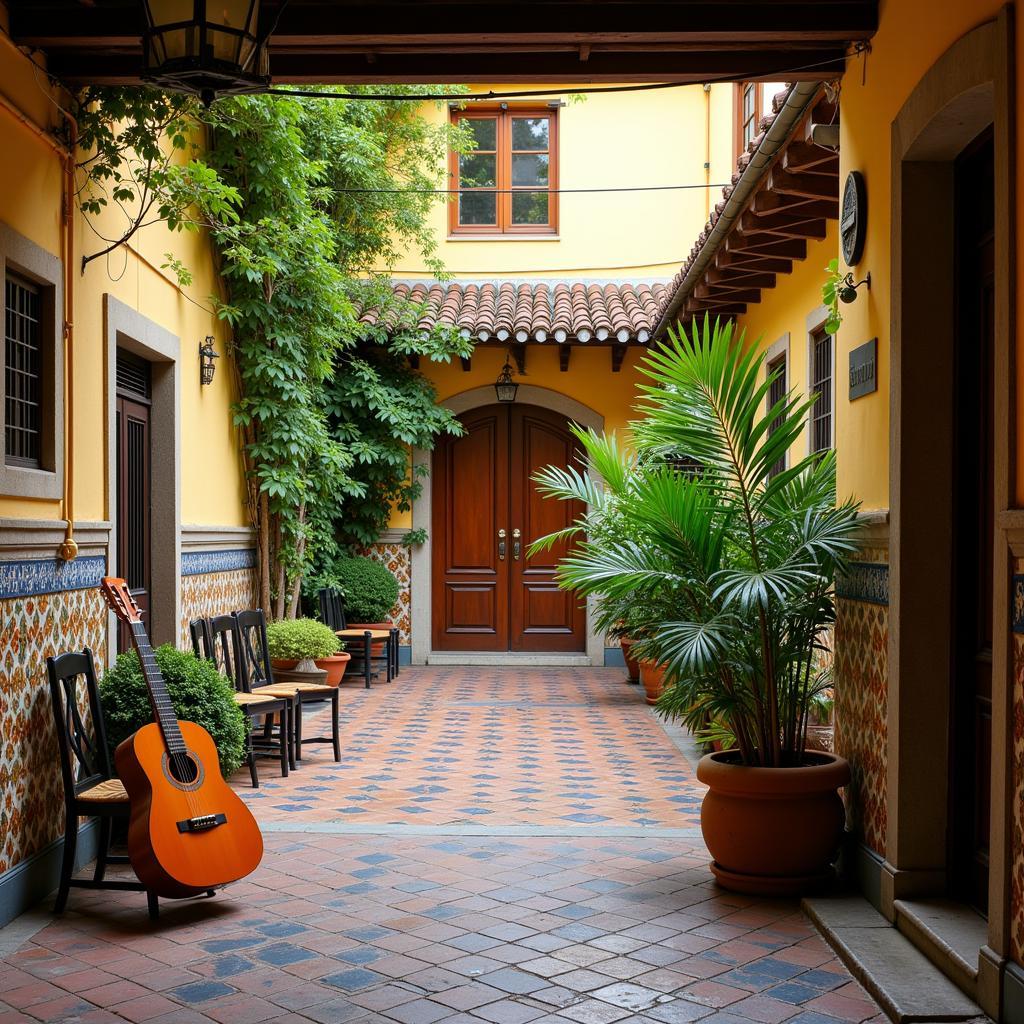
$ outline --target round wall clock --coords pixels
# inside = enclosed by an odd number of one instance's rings
[[[844,261],[849,266],[854,266],[859,262],[863,253],[865,237],[867,208],[865,182],[862,174],[855,170],[849,173],[844,187],[840,225],[841,245]]]

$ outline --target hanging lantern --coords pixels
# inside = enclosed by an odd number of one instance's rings
[[[215,371],[215,361],[220,356],[216,351],[214,345],[215,340],[213,336],[206,336],[205,344],[201,343],[199,347],[200,365],[200,375],[201,385],[211,385],[213,380]]]
[[[506,355],[506,360],[503,368],[494,385],[495,390],[498,402],[505,403],[510,403],[515,401],[519,385],[512,380],[512,367],[509,361],[508,355]]]
[[[270,85],[266,41],[257,35],[259,0],[143,0],[147,27],[143,37],[144,61],[143,79],[168,90],[198,95],[207,106],[219,96],[259,91]]]

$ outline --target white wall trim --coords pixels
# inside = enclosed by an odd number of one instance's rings
[[[249,549],[256,546],[256,535],[254,530],[247,526],[225,526],[194,524],[182,524],[181,529],[181,544],[183,550],[200,550]]]
[[[431,465],[432,452],[421,449],[413,449],[413,471],[423,465],[427,470],[419,479],[422,485],[420,496],[412,503],[412,528],[426,530],[428,539],[424,544],[413,547],[411,557],[411,639],[413,664],[428,664],[432,644],[432,552],[430,536],[432,511]],[[563,415],[584,427],[600,431],[604,428],[604,416],[575,399],[550,389],[530,384],[520,384],[516,404],[538,406]],[[455,395],[439,403],[457,415],[496,402],[493,385],[483,385]],[[604,662],[604,636],[595,629],[592,601],[588,601],[586,620],[586,653],[591,665],[601,667]],[[509,654],[511,664],[522,664],[522,655]]]

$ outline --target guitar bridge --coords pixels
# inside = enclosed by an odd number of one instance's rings
[[[222,813],[202,815],[178,821],[177,828],[180,833],[199,832],[207,831],[218,826],[226,823],[226,816]]]

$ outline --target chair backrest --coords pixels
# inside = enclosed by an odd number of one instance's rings
[[[235,620],[238,656],[237,663],[244,690],[249,691],[257,687],[273,682],[273,677],[267,639],[266,620],[262,609],[235,612],[231,617]]]
[[[46,662],[66,800],[70,803],[80,791],[112,777],[112,773],[92,652],[86,647],[82,652],[72,652],[53,657],[47,657]],[[92,728],[88,727],[82,717],[78,694],[78,679],[84,680]]]
[[[207,619],[207,629],[209,637],[209,657],[221,673],[231,680],[236,690],[243,692],[248,691],[245,673],[242,669],[242,658],[239,652],[240,646],[237,623],[233,614],[224,614]]]
[[[194,654],[198,659],[214,661],[208,623],[205,618],[197,618],[190,621],[189,630]]]
[[[322,621],[333,630],[344,630],[348,628],[346,618],[343,599],[339,591],[329,588],[324,588],[319,591],[320,612]]]

